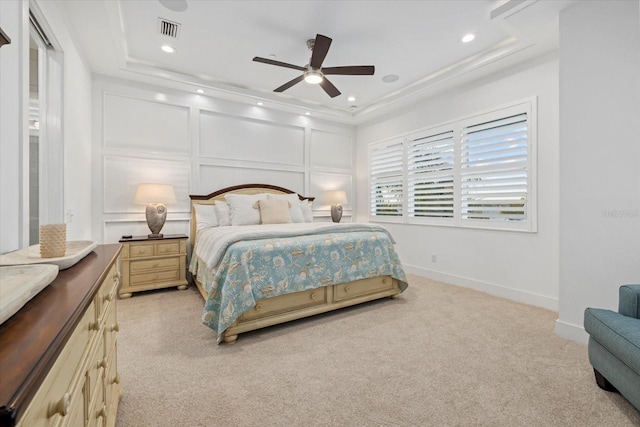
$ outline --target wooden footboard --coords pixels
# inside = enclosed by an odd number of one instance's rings
[[[223,341],[229,343],[237,340],[238,334],[330,311],[386,297],[395,297],[401,293],[397,280],[389,276],[371,278],[313,289],[259,300],[254,307],[242,315],[224,332]],[[207,294],[198,280],[194,277],[197,286],[204,299],[207,300]]]

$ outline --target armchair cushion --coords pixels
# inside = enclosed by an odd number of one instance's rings
[[[591,336],[594,339],[638,375],[640,375],[640,320],[632,317],[624,316],[611,310],[588,308],[585,310],[584,323],[585,329]]]

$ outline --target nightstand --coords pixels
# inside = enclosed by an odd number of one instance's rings
[[[118,241],[122,244],[122,283],[119,293],[120,298],[126,298],[131,297],[133,292],[164,288],[176,286],[180,290],[184,290],[189,286],[186,277],[186,248],[188,236],[184,235],[164,235],[163,238],[149,238],[145,236],[136,236]]]

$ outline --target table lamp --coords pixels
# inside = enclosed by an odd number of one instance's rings
[[[333,190],[325,192],[325,203],[330,204],[331,206],[331,215],[332,221],[337,223],[341,221],[343,210],[342,205],[348,203],[345,191],[341,190]]]
[[[146,218],[147,224],[151,232],[147,238],[161,238],[164,236],[160,232],[165,222],[167,213],[166,204],[176,203],[176,199],[174,189],[172,185],[164,184],[139,184],[136,193],[134,203],[146,205]]]

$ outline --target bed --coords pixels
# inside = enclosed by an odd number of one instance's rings
[[[207,195],[191,195],[190,259],[189,270],[197,288],[205,300],[202,322],[217,333],[218,342],[230,343],[237,340],[238,334],[386,297],[397,298],[408,286],[402,266],[393,246],[393,238],[384,227],[374,224],[314,222],[311,213],[311,204],[314,199],[277,186],[261,184],[247,184],[222,189]]]

